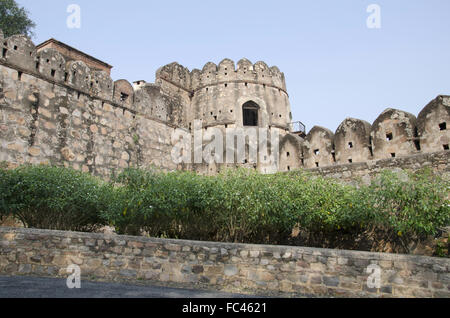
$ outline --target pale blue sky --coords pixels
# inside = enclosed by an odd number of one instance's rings
[[[118,79],[154,81],[155,71],[161,66],[176,61],[190,69],[202,68],[209,60],[217,64],[224,58],[231,58],[236,62],[244,56],[253,62],[263,60],[270,66],[276,65],[285,73],[294,119],[304,122],[309,130],[315,125],[324,126],[334,131],[346,117],[360,118],[372,123],[385,108],[394,107],[417,114],[428,102],[440,94],[450,94],[450,1],[446,0],[311,0],[307,1],[223,0],[219,1],[181,0],[150,1],[146,0],[124,1],[108,0],[17,0],[26,7],[37,24],[33,41],[37,44],[52,37],[73,46],[114,66],[112,77]],[[67,6],[73,3],[81,5],[81,29],[70,29],[66,27]],[[381,29],[368,29],[366,25],[368,5],[374,3],[381,6]]]

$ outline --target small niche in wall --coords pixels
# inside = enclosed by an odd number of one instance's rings
[[[386,140],[388,141],[392,141],[393,139],[393,134],[391,133],[387,133],[386,136]]]
[[[349,145],[350,150],[351,149],[355,146],[353,146],[353,142],[349,142],[348,147]]]
[[[64,81],[67,82],[68,80],[68,75],[70,75],[66,72],[65,71],[64,77]]]
[[[449,145],[450,144],[447,144],[443,145],[444,150],[450,150]]]
[[[391,153],[391,157],[394,158],[396,157],[396,153]]]
[[[353,163],[353,160],[352,159],[348,159],[349,164],[350,163]]]
[[[315,163],[316,167],[319,167],[319,162],[317,162]]]
[[[443,131],[447,129],[447,127],[446,122],[442,122],[444,123],[440,123],[439,126],[440,130]]]
[[[18,81],[21,81],[22,79],[23,72],[22,71],[18,71]]]
[[[128,99],[129,95],[122,92],[121,94],[120,92],[120,101],[123,102],[124,102]]]
[[[414,130],[414,138],[415,136],[414,143],[415,147],[417,151],[421,151],[420,138],[419,140],[418,130],[417,126]]]
[[[317,155],[321,154],[320,153],[320,151],[321,150],[318,149],[314,150],[314,154]]]
[[[290,171],[291,170],[290,166],[287,166],[287,170]]]
[[[53,69],[51,69],[51,77],[55,77],[56,71]]]
[[[3,48],[2,55],[3,58],[6,58],[7,50],[8,52],[7,48]]]
[[[18,46],[16,45],[12,48],[14,48],[14,50],[18,50]]]
[[[287,152],[286,155],[288,157],[290,157],[290,152]]]

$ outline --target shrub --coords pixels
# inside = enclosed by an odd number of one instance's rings
[[[288,174],[263,175],[247,169],[228,170],[214,177],[201,176],[191,172],[165,172],[154,170],[127,169],[107,183],[88,175],[69,169],[40,166],[35,168],[26,166],[13,170],[0,169],[0,216],[13,215],[29,227],[65,230],[92,231],[105,224],[115,226],[117,233],[135,235],[144,234],[155,237],[232,242],[302,245],[320,247],[372,250],[384,250],[382,244],[390,244],[394,251],[409,252],[413,243],[438,234],[440,229],[450,224],[449,182],[429,170],[424,170],[413,173],[384,171],[368,185],[347,185],[332,179],[316,176],[302,171]],[[293,228],[297,234],[292,236]]]
[[[105,203],[110,199],[112,194],[102,182],[92,176],[70,169],[45,166],[26,166],[11,170],[0,169],[0,214],[9,215],[18,219],[27,227],[61,230],[86,231],[92,231],[106,223],[100,218],[100,213],[105,207]]]

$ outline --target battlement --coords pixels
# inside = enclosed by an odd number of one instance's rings
[[[202,69],[194,69],[190,72],[187,68],[175,62],[167,65],[159,69],[156,73],[157,81],[164,80],[185,90],[190,91],[194,94],[197,91],[210,86],[221,85],[232,83],[239,83],[258,84],[264,86],[273,87],[283,91],[287,94],[284,74],[276,66],[270,67],[264,62],[260,61],[254,64],[245,58],[240,60],[236,65],[234,61],[228,59],[224,59],[217,65],[212,62],[206,63]]]
[[[425,153],[431,153],[449,150],[450,138],[450,96],[439,95],[424,108],[417,117],[410,113],[397,109],[389,108],[382,112],[372,124],[359,119],[349,118],[345,119],[334,133],[325,128],[316,126],[309,131],[302,146],[302,166],[306,168],[326,167],[336,165],[366,162],[374,160],[391,159]]]
[[[420,154],[443,152],[450,153],[450,96],[440,95],[428,104],[418,116],[389,107],[371,124],[360,119],[346,118],[334,133],[326,128],[316,126],[303,138],[293,134],[291,110],[284,75],[276,66],[270,67],[264,62],[253,63],[246,59],[236,62],[226,58],[218,64],[207,62],[202,69],[191,70],[175,62],[157,69],[155,83],[147,83],[142,80],[131,83],[124,79],[113,81],[107,71],[89,67],[83,60],[75,60],[50,47],[37,48],[29,38],[18,34],[5,39],[0,29],[0,160],[14,164],[51,162],[107,176],[111,169],[121,169],[132,165],[143,166],[153,165],[170,169],[185,169],[171,161],[171,134],[174,129],[192,130],[195,120],[202,120],[203,128],[215,127],[221,129],[250,126],[270,129],[274,128],[280,131],[280,172],[303,168],[319,168],[388,160],[395,166],[397,159]],[[221,168],[203,164],[197,167],[188,167],[200,172],[214,173]],[[262,172],[267,172],[261,164],[258,169]]]

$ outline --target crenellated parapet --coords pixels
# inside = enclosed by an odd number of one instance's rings
[[[360,119],[348,118],[343,121],[334,134],[327,129],[316,126],[309,132],[302,147],[303,157],[303,168],[313,168],[349,164],[411,156],[419,154],[446,151],[450,151],[450,96],[440,95],[432,101],[420,112],[418,116],[397,109],[389,108],[382,112],[372,125]]]
[[[420,140],[420,147],[423,152],[431,152],[439,150],[449,150],[450,140],[450,96],[439,96],[432,101],[419,113],[417,121],[417,127]]]
[[[226,58],[217,65],[212,62],[206,63],[202,69],[193,69],[191,72],[186,68],[175,62],[162,67],[156,72],[156,76],[157,82],[163,80],[190,91],[194,92],[209,86],[220,85],[232,83],[257,84],[276,88],[286,92],[286,86],[284,74],[276,66],[270,67],[264,62],[260,61],[254,64],[247,59],[242,59],[235,64],[235,62]]]
[[[209,86],[217,85],[221,85],[233,83],[248,84],[267,86],[282,90],[286,93],[286,87],[284,75],[276,66],[269,68],[266,63],[261,61],[254,64],[247,59],[243,58],[235,64],[231,59],[225,59],[217,65],[209,61],[201,70],[193,70],[191,73],[192,79],[192,90],[196,91]]]
[[[345,162],[349,163],[358,162],[363,162],[371,159],[372,155],[371,140],[370,141],[371,124],[363,120],[351,118],[346,118],[340,125],[336,131],[334,138],[335,158],[337,162]]]
[[[156,73],[156,83],[160,85],[162,81],[167,82],[177,87],[188,91],[191,90],[191,76],[189,70],[183,66],[175,62],[164,66],[158,69]]]

